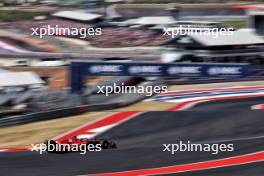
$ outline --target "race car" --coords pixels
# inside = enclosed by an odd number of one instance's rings
[[[52,145],[57,146],[52,150],[48,150],[48,147],[46,151],[50,153],[60,153],[71,152],[76,151],[76,147],[81,147],[86,146],[86,148],[87,150],[92,147],[97,151],[99,151],[95,149],[100,149],[100,150],[104,149],[108,149],[115,148],[117,147],[115,142],[103,139],[93,139],[83,138],[79,138],[76,136],[60,142],[53,140],[46,141],[46,146]],[[81,148],[78,148],[79,150],[80,152]],[[63,146],[64,146],[64,148],[60,147]],[[75,150],[72,149],[75,148]]]

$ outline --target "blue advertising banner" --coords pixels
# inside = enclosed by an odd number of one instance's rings
[[[242,77],[246,76],[247,72],[248,64],[233,64],[229,63],[225,64],[215,63],[168,63],[164,64],[160,63],[127,63],[105,62],[83,62],[79,64],[82,68],[82,74],[87,75],[91,75],[96,76],[100,75],[105,76],[153,76],[168,77],[173,76],[173,77],[177,76],[182,77]],[[75,64],[78,64],[76,61]]]
[[[74,61],[71,66],[71,83],[72,89],[76,89],[80,90],[82,86],[82,81],[83,77],[88,76],[118,76],[157,77],[174,77],[178,78],[191,77],[218,77],[227,78],[246,77],[248,73],[248,68],[249,64],[225,63],[163,63],[154,63],[134,62],[128,63],[106,62],[90,62]]]

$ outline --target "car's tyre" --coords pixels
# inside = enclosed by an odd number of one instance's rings
[[[117,146],[115,142],[111,142],[111,148],[117,148]]]
[[[109,147],[109,143],[105,140],[103,140],[100,142],[101,144],[102,149],[108,149]]]

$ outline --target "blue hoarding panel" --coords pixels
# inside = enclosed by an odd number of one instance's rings
[[[82,66],[84,66],[83,74],[87,75],[91,75],[118,76],[155,76],[172,77],[170,76],[177,77],[241,77],[246,76],[248,64],[217,64],[195,63],[174,63],[170,64],[142,63],[115,63],[107,62],[103,63],[97,62],[92,62],[90,63],[83,63]]]
[[[177,77],[181,78],[188,77],[217,77],[230,78],[243,77],[247,76],[248,72],[248,64],[243,64],[229,63],[225,64],[219,63],[168,63],[164,64],[160,63],[128,63],[106,62],[73,62],[71,66],[72,73],[71,74],[71,84],[72,92],[80,92],[82,88],[82,83],[83,77],[88,76],[118,76],[157,77]]]

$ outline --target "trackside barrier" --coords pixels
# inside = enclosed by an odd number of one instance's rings
[[[124,101],[120,102],[110,103],[89,105],[85,105],[69,108],[60,109],[49,111],[35,113],[17,116],[14,116],[0,119],[0,127],[5,127],[15,125],[19,125],[24,124],[41,121],[54,119],[63,118],[75,115],[78,115],[88,111],[91,112],[93,111],[108,110],[124,107],[141,101],[150,97],[147,97],[143,94],[134,98],[125,99]],[[162,81],[157,81],[155,82],[147,85],[160,85],[164,82]]]
[[[40,121],[53,119],[60,118],[67,116],[77,115],[82,113],[84,111],[81,111],[80,107],[72,107],[74,108],[61,109],[49,111],[34,113],[23,115],[17,116],[13,116],[5,118],[0,119],[0,127],[23,124]]]
[[[8,126],[25,124],[35,122],[47,120],[62,118],[81,114],[88,111],[90,112],[95,111],[103,110],[107,110],[119,108],[135,103],[142,100],[143,99],[138,99],[134,101],[115,103],[103,104],[89,105],[85,105],[72,108],[61,109],[43,112],[29,114],[17,116],[14,116],[6,118],[0,119],[0,127],[4,127]]]
[[[227,63],[152,63],[140,62],[136,63],[134,62],[128,63],[106,62],[94,62],[78,61],[74,61],[71,65],[71,93],[82,93],[84,78],[87,76],[121,76],[144,77],[161,77],[184,78],[222,78],[239,78],[248,76],[248,68],[249,64]]]

